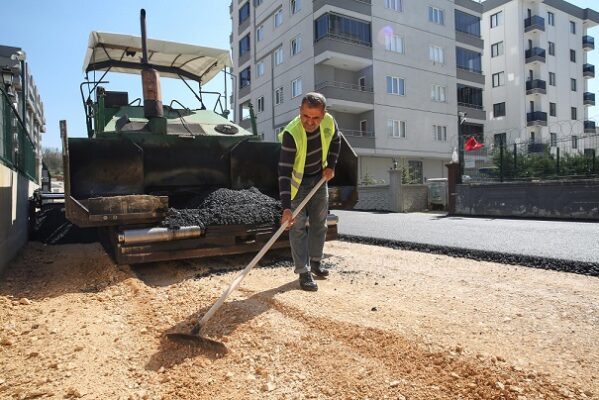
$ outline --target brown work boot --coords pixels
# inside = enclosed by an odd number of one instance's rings
[[[328,276],[329,275],[329,271],[328,270],[323,268],[321,265],[320,261],[311,261],[311,272],[315,275],[319,277],[324,278]]]
[[[312,276],[311,272],[307,272],[303,273],[299,273],[299,281],[301,289],[307,291],[317,291],[318,287]]]

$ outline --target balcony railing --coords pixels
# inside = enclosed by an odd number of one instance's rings
[[[595,121],[590,121],[586,120],[588,121],[584,121],[584,132],[587,133],[595,133],[596,129],[596,125]]]
[[[459,102],[458,100],[458,106],[474,109],[483,110],[483,106],[481,105],[469,103],[463,102]]]
[[[545,94],[546,92],[546,81],[538,79],[534,79],[526,82],[526,90],[527,94]]]
[[[586,78],[594,78],[595,76],[595,66],[591,64],[583,64],[583,76]]]
[[[539,16],[535,15],[525,19],[524,24],[525,28],[525,32],[527,32],[535,30],[545,31],[545,19]]]
[[[536,61],[545,62],[546,57],[546,53],[544,49],[537,47],[533,47],[533,48],[526,50],[525,53],[526,63],[528,63]]]
[[[583,95],[584,106],[585,105],[595,106],[595,94],[590,92],[585,92]]]
[[[583,47],[586,50],[592,50],[595,48],[594,43],[594,38],[591,36],[586,35],[582,37]]]
[[[535,112],[531,112],[527,113],[527,126],[538,125],[546,126],[547,124],[547,112],[536,111]]]
[[[355,130],[339,128],[342,133],[346,136],[353,137],[374,137],[374,133],[373,131],[369,131]]]
[[[336,34],[330,33],[326,33],[328,34],[325,34],[321,37],[315,40],[315,42],[322,41],[320,40],[327,39],[332,39],[341,41],[349,43],[363,46],[368,47],[372,47],[372,43],[369,41],[362,40],[351,36],[345,35]]]
[[[319,83],[315,86],[315,90],[321,89],[325,87],[333,87],[345,89],[352,90],[367,92],[373,92],[373,88],[368,86],[364,86],[356,84],[352,84],[343,82],[333,81],[324,81]]]

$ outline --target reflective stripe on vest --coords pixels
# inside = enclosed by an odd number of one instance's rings
[[[307,153],[307,136],[302,124],[299,116],[291,121],[278,135],[279,142],[282,142],[285,131],[289,132],[293,138],[296,146],[296,151],[291,179],[291,199],[293,200],[296,196],[304,174],[304,170]],[[328,151],[335,131],[335,125],[333,117],[328,113],[326,113],[320,125],[320,132],[322,151],[322,169],[326,168]]]

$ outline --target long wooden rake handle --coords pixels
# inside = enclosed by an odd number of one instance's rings
[[[222,305],[228,296],[238,287],[241,282],[262,258],[287,227],[290,223],[284,222],[269,240],[260,250],[251,261],[234,279],[227,289],[222,293],[220,297],[208,311],[203,316],[198,323],[200,330],[204,325]],[[312,189],[292,214],[294,219],[299,214],[321,186],[327,180],[323,177]]]

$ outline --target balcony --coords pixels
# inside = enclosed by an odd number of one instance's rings
[[[358,71],[372,65],[372,47],[370,43],[359,41],[339,35],[333,34],[327,34],[314,43],[314,48],[315,64],[324,64],[350,71]]]
[[[595,94],[590,92],[585,92],[583,95],[583,101],[585,106],[594,106],[595,104]]]
[[[365,131],[346,129],[339,127],[340,130],[346,138],[352,147],[357,148],[362,148],[375,149],[375,137],[374,132],[370,131]]]
[[[482,120],[486,120],[486,112],[481,105],[473,104],[458,101],[458,112],[468,113],[468,119]]]
[[[545,112],[536,111],[534,112],[527,113],[527,126],[547,126],[547,113]]]
[[[543,49],[538,47],[534,47],[525,51],[525,62],[527,63],[536,62],[536,61],[545,63],[546,58],[546,54],[545,49]]]
[[[583,45],[583,49],[588,51],[593,50],[594,50],[595,46],[594,45],[594,39],[592,36],[585,35],[582,39]]]
[[[534,30],[541,31],[545,31],[545,19],[539,16],[535,15],[528,18],[526,18],[524,22],[525,32],[536,31]]]
[[[595,66],[591,64],[583,64],[583,77],[586,78],[594,78],[595,76]]]
[[[329,6],[336,7],[346,10],[355,12],[361,15],[366,15],[371,16],[372,13],[371,0],[313,0],[313,12],[316,13],[316,11],[325,6]]]
[[[239,89],[238,96],[239,99],[243,98],[249,95],[251,91],[251,84],[247,84]]]
[[[546,81],[538,79],[534,79],[526,82],[526,93],[527,95],[536,94],[546,94]]]
[[[595,121],[590,121],[586,120],[588,121],[584,121],[584,132],[587,133],[595,133],[596,131],[596,125]]]
[[[374,96],[373,89],[370,87],[347,83],[334,81],[324,81],[315,85],[315,90],[321,93],[328,99],[335,99],[353,102],[366,103],[372,105],[374,101]]]

